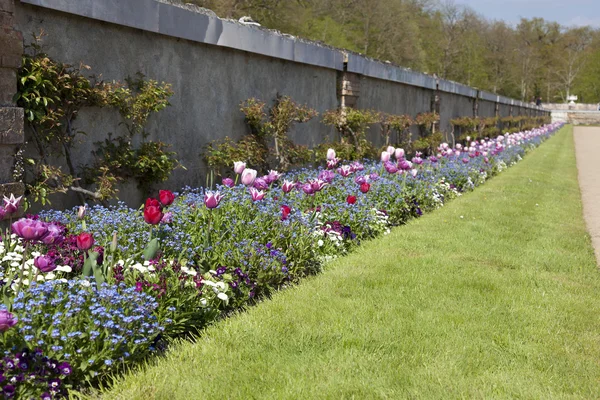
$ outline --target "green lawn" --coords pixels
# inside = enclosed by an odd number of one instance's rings
[[[175,345],[165,358],[117,383],[113,390],[104,394],[105,398],[134,399],[242,399],[497,398],[597,398],[600,394],[600,278],[584,223],[577,180],[572,131],[569,126],[519,163],[473,192],[454,201],[446,207],[396,229],[390,235],[364,244],[358,251],[328,266],[326,272],[280,294],[256,307],[208,328],[197,342]]]

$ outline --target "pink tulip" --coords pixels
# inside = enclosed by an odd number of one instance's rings
[[[13,214],[17,212],[19,208],[19,206],[23,196],[19,196],[18,198],[15,198],[14,194],[11,193],[10,197],[6,197],[6,196],[3,197],[4,205],[5,210],[7,214]]]
[[[389,161],[390,159],[390,153],[386,151],[383,151],[381,154],[381,162],[383,162],[384,163]]]
[[[336,158],[332,160],[327,160],[327,168],[329,169],[333,169],[338,164],[340,160]]]
[[[235,162],[234,163],[234,172],[237,174],[242,174],[246,167],[246,163],[245,163],[241,161],[237,161]]]
[[[350,166],[346,165],[342,166],[343,167],[338,168],[338,172],[342,177],[346,177],[350,175],[352,173],[352,169]]]
[[[397,150],[392,146],[388,146],[386,150],[390,155],[390,156],[395,154],[395,150]]]
[[[309,180],[309,184],[310,184],[314,192],[317,192],[323,189],[327,184],[328,183],[320,179],[315,179],[317,180]]]
[[[416,169],[412,169],[410,172],[413,178],[416,177],[416,176],[418,172],[418,170]]]
[[[241,180],[243,184],[247,186],[251,186],[254,182],[256,178],[257,174],[257,171],[252,169],[244,169],[241,175]]]
[[[395,149],[395,158],[398,160],[402,159],[405,155],[405,153],[404,149],[400,148],[396,148],[398,149]]]
[[[221,192],[217,191],[213,192],[214,191],[206,191],[205,194],[204,198],[204,202],[207,208],[212,209],[216,208],[217,207],[224,196],[219,193]]]
[[[222,180],[222,184],[227,187],[231,188],[233,187],[235,183],[234,183],[233,179],[229,178],[223,178]]]
[[[284,180],[282,187],[282,191],[285,193],[288,193],[292,191],[295,186],[296,185],[292,182],[288,180]]]
[[[250,187],[249,190],[253,201],[259,201],[263,199],[265,197],[266,193],[257,189],[253,187]]]

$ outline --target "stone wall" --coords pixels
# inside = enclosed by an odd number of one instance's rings
[[[20,65],[23,48],[23,39],[21,33],[14,29],[14,19],[15,5],[13,0],[0,0],[0,196],[8,195],[12,193],[18,196],[22,194],[24,189],[22,184],[13,182],[13,177],[15,154],[19,145],[23,144],[24,138],[24,120],[23,109],[15,107],[12,100],[17,88],[16,72]]]
[[[461,116],[494,116],[498,108],[499,113],[519,115],[529,109],[540,116],[545,111],[520,102],[358,55],[278,33],[221,19],[190,6],[180,7],[154,0],[76,0],[15,0],[15,26],[29,43],[32,33],[45,32],[44,51],[59,61],[77,65],[81,62],[92,67],[91,74],[101,74],[104,80],[121,80],[140,71],[149,78],[172,83],[175,94],[171,99],[172,106],[153,116],[149,122],[150,139],[170,143],[187,170],[176,170],[164,188],[178,189],[185,185],[202,186],[206,172],[201,152],[208,142],[228,136],[237,139],[246,133],[243,114],[239,110],[239,103],[253,96],[270,103],[278,94],[288,95],[296,101],[316,109],[319,113],[342,106],[354,107],[414,116],[421,112],[437,111],[441,114],[440,128],[449,131],[450,119]],[[76,151],[76,164],[90,164],[92,144],[104,139],[108,132],[118,133],[121,129],[117,113],[109,110],[87,109],[80,114],[76,123],[87,135]],[[313,146],[333,138],[333,129],[314,120],[306,124],[297,125],[291,137],[298,143]],[[133,186],[122,188],[121,197],[131,204],[137,204],[142,196]],[[375,127],[369,137],[379,144],[380,135]],[[71,206],[75,202],[53,201],[55,207]]]

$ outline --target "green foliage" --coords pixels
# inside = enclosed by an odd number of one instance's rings
[[[296,104],[289,96],[278,96],[270,110],[266,112],[266,103],[254,98],[248,99],[240,105],[240,110],[245,114],[245,120],[250,132],[236,143],[227,136],[224,140],[211,142],[205,149],[204,158],[210,168],[220,173],[230,170],[234,161],[243,160],[256,168],[264,170],[273,169],[287,171],[291,167],[308,163],[312,157],[312,152],[305,146],[298,145],[291,140],[288,135],[294,124],[307,122],[316,116],[317,112],[305,105]]]
[[[23,173],[28,193],[34,201],[46,204],[50,194],[73,191],[78,194],[82,203],[88,198],[97,201],[103,201],[117,196],[116,183],[125,179],[135,179],[141,188],[148,190],[151,184],[166,180],[173,169],[179,166],[174,153],[166,150],[168,146],[161,142],[147,141],[144,128],[150,115],[169,106],[168,99],[173,93],[169,84],[144,79],[144,75],[138,74],[135,79],[127,79],[125,85],[119,82],[103,83],[83,75],[83,71],[91,68],[82,64],[76,67],[53,60],[41,50],[40,38],[35,38],[36,42],[28,47],[18,74],[18,90],[14,100],[25,110],[26,120],[33,136],[37,154],[35,158],[23,160]],[[91,152],[97,157],[93,166],[79,168],[74,165],[72,154],[83,132],[73,125],[81,109],[92,106],[117,108],[122,118],[129,134],[114,139],[110,136],[103,142],[96,143],[97,148]],[[138,134],[144,139],[138,148],[132,147],[132,137]],[[56,158],[63,159],[68,169],[68,173],[63,172],[61,166],[56,164]],[[89,187],[81,187],[80,176]]]
[[[366,132],[370,124],[375,123],[379,121],[379,115],[375,112],[371,110],[363,110],[350,108],[340,109],[326,111],[323,115],[322,122],[327,125],[334,127],[338,133],[341,146],[337,146],[340,151],[339,156],[347,160],[356,160],[374,156],[376,152],[372,144],[366,138]]]
[[[412,150],[421,152],[427,155],[432,154],[439,145],[444,139],[443,135],[439,132],[435,132],[436,125],[439,123],[440,115],[434,112],[429,113],[419,113],[415,119],[415,124],[418,125],[420,137],[412,143]]]
[[[90,106],[104,106],[101,96],[98,95],[100,86],[82,75],[82,70],[90,68],[84,65],[77,67],[55,61],[42,52],[38,42],[26,48],[28,52],[23,55],[22,66],[18,72],[18,87],[14,100],[19,106],[24,108],[27,124],[31,131],[36,146],[37,157],[27,160],[23,173],[27,191],[35,201],[39,201],[44,205],[48,200],[48,195],[55,193],[65,193],[70,189],[81,190],[72,158],[72,151],[78,136],[84,133],[74,128],[74,122],[82,108]],[[53,158],[63,158],[68,168],[68,174],[62,172],[61,167],[51,164]],[[87,193],[101,199],[104,192],[101,187],[101,191]]]
[[[147,135],[144,128],[150,115],[164,109],[170,105],[168,100],[173,94],[170,84],[164,82],[160,83],[154,80],[146,80],[144,75],[138,72],[135,78],[130,78],[125,79],[125,84],[119,82],[105,83],[103,86],[106,103],[111,106],[116,107],[119,111],[131,136],[138,134]]]

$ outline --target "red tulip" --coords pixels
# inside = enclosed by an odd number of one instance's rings
[[[346,200],[348,204],[352,204],[351,205],[355,204],[357,199],[356,196],[349,195]]]
[[[168,206],[173,203],[173,202],[175,198],[174,194],[170,191],[166,190],[160,190],[159,193],[159,199],[163,206]]]
[[[157,199],[151,198],[146,199],[145,208],[152,206],[159,208],[161,207],[161,206],[160,202]]]
[[[286,220],[291,212],[291,208],[290,207],[286,205],[282,205],[281,207],[282,217],[281,215],[281,220]]]
[[[83,232],[77,236],[76,241],[78,249],[82,250],[83,251],[89,250],[93,246],[94,242],[94,239],[91,233]]]
[[[147,206],[144,210],[143,215],[146,222],[152,225],[155,225],[159,223],[163,217],[163,214],[158,206]]]
[[[370,189],[370,184],[366,182],[365,182],[360,185],[360,191],[363,193],[367,193]]]

